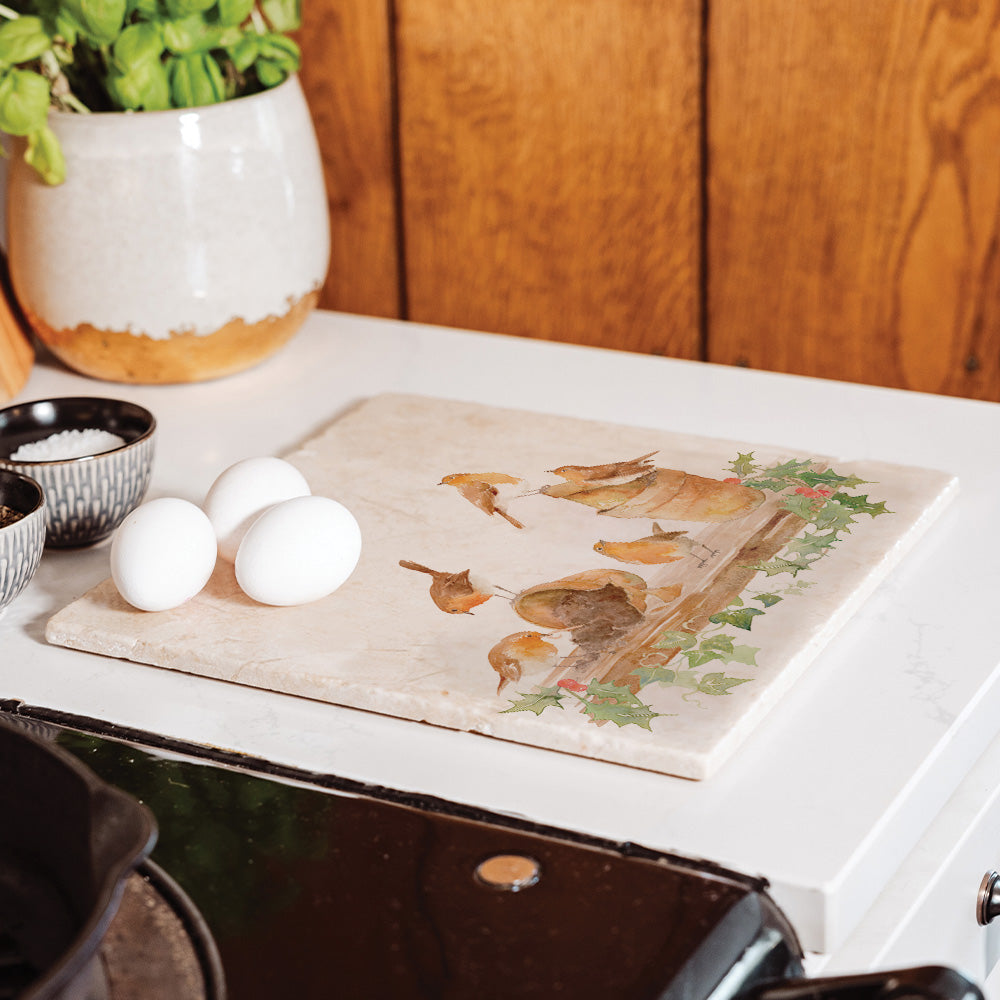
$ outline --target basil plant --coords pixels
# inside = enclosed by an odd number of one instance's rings
[[[48,125],[49,108],[78,112],[162,110],[207,105],[265,90],[281,83],[300,66],[300,51],[288,33],[300,26],[300,0],[10,0],[10,7],[0,3],[0,131],[26,138],[25,158],[47,184],[59,184],[65,179],[66,165],[56,136]]]

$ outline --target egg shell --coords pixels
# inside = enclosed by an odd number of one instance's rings
[[[127,516],[117,530],[112,541],[110,556],[112,578],[120,594],[130,604],[142,611],[163,611],[179,606],[202,590],[213,572],[217,555],[216,536],[208,517],[196,504],[177,498],[159,498],[140,505]]]
[[[359,561],[361,550],[361,531],[356,519],[346,507],[330,497],[312,496],[289,499],[274,506],[258,517],[245,534],[235,560],[236,580],[246,594],[260,603],[281,606],[306,604],[330,594],[349,578]]]
[[[238,462],[224,470],[216,479],[206,495],[203,507],[213,526],[218,542],[219,555],[230,562],[234,561],[240,544],[247,530],[261,513],[276,504],[292,498],[310,495],[311,489],[306,479],[295,466],[277,457],[253,457]]]

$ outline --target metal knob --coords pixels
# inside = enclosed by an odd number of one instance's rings
[[[1000,915],[1000,874],[996,871],[988,871],[984,876],[979,889],[977,900],[977,922],[982,926],[988,925],[993,919]]]

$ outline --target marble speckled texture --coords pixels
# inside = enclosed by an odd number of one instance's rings
[[[357,572],[338,592],[311,605],[283,609],[256,605],[238,590],[229,565],[220,562],[206,590],[180,609],[149,615],[127,607],[108,580],[54,616],[46,627],[49,642],[135,661],[696,779],[709,777],[757,725],[818,652],[922,535],[955,494],[958,482],[946,473],[879,462],[788,453],[784,450],[412,396],[385,395],[368,399],[287,457],[305,474],[315,493],[335,497],[355,512],[365,543]],[[555,666],[531,667],[497,694],[498,676],[486,658],[500,638],[535,627],[516,615],[509,594],[593,568],[641,574],[649,589],[677,598],[647,598],[642,626],[668,620],[672,602],[707,592],[746,562],[746,539],[766,531],[785,500],[773,496],[741,526],[604,516],[591,507],[536,492],[540,486],[563,480],[549,471],[560,466],[616,462],[655,451],[655,465],[713,479],[733,478],[730,462],[749,452],[762,467],[801,458],[865,481],[850,492],[885,505],[891,515],[858,515],[816,565],[802,573],[756,573],[738,601],[722,605],[723,621],[703,623],[686,651],[663,652],[646,644],[615,694],[601,683],[566,629],[546,634],[561,658]],[[625,541],[650,534],[654,521],[664,530],[683,530],[703,544],[702,555],[659,566],[623,564],[593,550],[597,539]],[[399,567],[400,558],[450,573],[468,569],[491,582],[496,594],[467,614],[445,614],[430,600],[430,577]],[[498,498],[524,527],[484,513],[440,480],[454,473],[504,473],[522,482],[501,485]],[[804,530],[777,557],[793,560],[807,534],[830,528]]]

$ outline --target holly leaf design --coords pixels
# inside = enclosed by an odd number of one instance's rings
[[[754,608],[738,608],[731,611],[727,610],[710,616],[709,621],[715,624],[726,624],[747,630],[751,629],[753,618],[764,613],[762,610]]]
[[[650,644],[651,648],[656,649],[677,649],[684,650],[689,649],[695,645],[697,641],[694,636],[689,633],[675,630],[666,630],[661,632],[654,642]]]
[[[771,467],[765,470],[766,474],[777,479],[801,479],[804,474],[809,474],[812,470],[812,460],[801,460],[791,459],[783,463]]]
[[[786,498],[783,504],[784,508],[793,514],[807,521],[813,521],[817,515],[817,507],[816,498],[812,498],[802,495],[794,495]]]
[[[744,454],[740,452],[736,459],[730,463],[730,470],[742,480],[749,476],[758,468],[757,464],[753,461],[753,452]]]
[[[549,707],[565,708],[561,703],[563,692],[557,687],[548,687],[532,693],[517,692],[520,696],[519,700],[511,702],[511,707],[502,711],[501,714],[524,711],[530,711],[537,715]]]
[[[724,696],[729,694],[730,689],[741,684],[748,682],[751,678],[743,678],[727,676],[721,672],[713,672],[703,676],[697,690],[701,693],[714,696]]]
[[[815,516],[814,523],[818,529],[830,529],[837,531],[847,529],[850,524],[854,523],[854,513],[852,509],[838,501],[825,502],[823,507]]]
[[[886,513],[892,513],[886,507],[886,501],[875,503],[869,501],[868,495],[857,496],[838,492],[831,498],[843,506],[856,513],[864,513],[874,517]]]
[[[812,488],[819,486],[835,486],[847,488],[863,484],[865,482],[856,476],[844,476],[831,470],[803,472],[799,477],[804,484]]]

